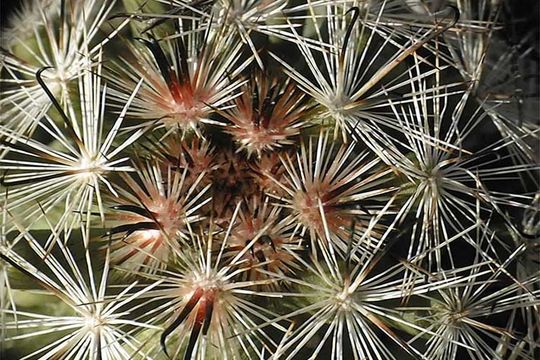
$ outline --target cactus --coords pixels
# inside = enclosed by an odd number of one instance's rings
[[[485,0],[342,0],[338,1],[196,0],[50,0],[26,0],[4,26],[1,51],[0,196],[1,223],[0,250],[1,355],[7,359],[454,359],[536,359],[540,352],[540,311],[538,148],[539,137],[538,114],[531,111],[537,98],[523,69],[531,64],[534,49],[508,35],[515,27],[506,2]]]

